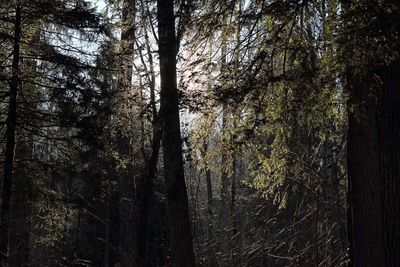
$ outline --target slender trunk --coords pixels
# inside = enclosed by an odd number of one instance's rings
[[[226,170],[225,170],[227,162],[227,156],[225,152],[221,156],[221,191],[220,189],[221,199],[219,225],[223,232],[227,226],[228,220],[228,214],[229,192],[229,187],[228,174]],[[223,78],[227,67],[227,44],[226,35],[222,36],[221,53],[221,71]],[[222,106],[222,127],[221,131],[222,139],[221,137],[222,146],[226,146],[226,133],[228,114],[228,110],[225,103]],[[224,18],[224,24],[226,24],[226,18]],[[223,236],[225,236],[224,232]]]
[[[120,225],[119,212],[119,198],[118,194],[114,192],[110,192],[108,208],[108,224],[106,231],[109,234],[107,235],[108,241],[107,245],[108,253],[108,266],[114,266],[119,260],[119,245],[120,241],[119,234],[120,233],[119,229]]]
[[[206,162],[205,173],[205,178],[207,194],[207,230],[208,246],[208,250],[210,254],[210,259],[208,262],[208,266],[213,267],[218,265],[216,259],[215,251],[216,249],[215,244],[215,240],[213,224],[214,219],[213,210],[213,199],[212,178],[212,174],[211,170]],[[202,154],[203,159],[205,159],[209,149],[209,141],[204,141],[203,147]]]
[[[157,172],[157,166],[160,147],[161,139],[161,130],[159,127],[158,122],[153,122],[153,129],[152,152],[150,158],[145,167],[144,182],[139,205],[139,221],[137,227],[137,246],[139,261],[142,265],[147,266],[147,255],[148,224],[148,220],[153,193],[154,182]]]
[[[193,244],[189,214],[188,199],[187,195],[183,165],[181,138],[180,130],[179,105],[177,85],[176,62],[176,56],[177,54],[176,47],[174,7],[174,0],[157,0],[157,8],[158,26],[159,40],[160,71],[161,83],[161,104],[160,111],[162,122],[162,138],[164,162],[164,168],[167,191],[167,210],[169,222],[170,244],[173,266],[194,266],[195,262],[193,248]]]
[[[230,207],[231,229],[231,254],[232,264],[237,266],[235,255],[238,254],[237,248],[240,248],[240,244],[238,244],[237,228],[237,224],[235,211],[236,199],[236,191],[237,169],[237,155],[234,142],[235,142],[236,136],[235,134],[230,137],[230,144],[232,151],[231,166],[232,170],[231,179],[231,190],[230,188],[231,196]],[[240,20],[242,15],[243,0],[238,0],[238,8],[236,16],[236,50],[234,51],[235,61],[235,67],[239,72],[240,64],[240,55],[241,33],[241,24]],[[240,110],[236,112],[232,116],[234,130],[237,126],[237,120],[240,116]]]
[[[21,27],[21,6],[18,0],[16,7],[13,50],[12,71],[12,76],[10,84],[10,91],[8,113],[6,125],[6,145],[4,166],[3,179],[2,205],[1,210],[0,239],[0,262],[3,266],[7,266],[8,255],[9,251],[9,231],[10,211],[11,195],[13,172],[13,166],[15,151],[15,137],[17,114],[17,95],[19,83],[19,69],[20,49]]]
[[[135,235],[136,232],[131,229],[135,222],[136,214],[136,206],[134,182],[134,167],[132,145],[131,121],[128,121],[128,131],[119,130],[118,143],[118,149],[121,156],[126,163],[120,174],[118,185],[119,197],[119,234],[120,240],[119,244],[120,248],[120,263],[125,266],[131,266],[135,265],[134,260],[136,259],[134,248],[136,236]],[[134,46],[135,34],[135,16],[136,12],[135,8],[136,0],[124,0],[122,4],[122,29],[121,36],[122,70],[119,78],[119,82],[122,92],[122,96],[125,100],[122,112],[129,118],[132,116],[132,87],[131,89],[132,79]]]
[[[107,195],[106,202],[107,200],[106,206],[106,210],[105,214],[106,218],[105,217],[106,222],[105,229],[105,248],[104,263],[104,267],[109,267],[110,265],[110,253],[111,249],[110,226],[110,214],[111,200],[111,196],[110,189],[108,186],[107,191]]]
[[[210,168],[208,161],[205,168],[205,179],[207,191],[207,226],[208,244],[210,255],[211,256],[208,265],[211,267],[218,266],[215,253],[216,247],[214,231],[214,227],[213,200],[212,175],[212,172]],[[210,140],[205,140],[203,146],[203,154],[202,156],[205,160],[208,152],[211,151],[210,146]],[[213,52],[214,39],[213,35],[210,39],[209,50],[209,56],[210,64],[212,64]],[[209,74],[207,87],[210,92],[212,91],[212,78],[210,74]]]
[[[10,234],[10,257],[9,261],[12,266],[30,266],[31,242],[31,227],[33,194],[34,192],[32,183],[34,176],[32,170],[31,162],[34,158],[34,142],[35,136],[30,132],[20,129],[16,134],[15,162],[13,178],[14,182],[11,203],[12,228]],[[37,73],[37,61],[34,59],[21,59],[20,64],[20,68],[26,68],[28,73]],[[20,88],[24,93],[24,97],[33,96],[37,94],[37,86],[27,83],[21,82]],[[41,30],[36,30],[32,36],[30,42],[34,44],[39,44]],[[36,104],[29,102],[20,104],[23,109],[35,110],[37,108]]]
[[[231,166],[232,170],[231,179],[231,186],[230,191],[231,193],[230,208],[231,232],[230,236],[231,248],[231,260],[233,265],[236,266],[236,256],[235,258],[236,251],[235,251],[238,246],[237,241],[236,234],[237,236],[237,225],[235,216],[236,194],[236,181],[237,177],[236,172],[236,156],[235,152],[233,152]]]
[[[145,36],[146,46],[148,58],[149,68],[148,78],[149,82],[150,96],[150,103],[152,114],[152,127],[151,150],[151,154],[149,159],[146,158],[143,144],[143,155],[145,163],[143,178],[143,184],[141,185],[140,192],[139,212],[137,229],[137,241],[138,261],[141,265],[148,266],[149,264],[147,255],[148,231],[148,222],[154,190],[154,180],[157,174],[157,167],[161,142],[161,131],[156,103],[155,92],[155,81],[156,79],[154,69],[154,63],[150,45],[150,41],[146,30],[144,34]],[[144,129],[142,133],[144,141]],[[143,8],[142,12],[145,13],[143,4]],[[145,64],[147,63],[143,62],[141,63]]]
[[[229,196],[229,180],[228,173],[226,169],[228,160],[226,152],[221,155],[221,187],[220,191],[221,199],[220,211],[219,226],[223,232],[223,236],[226,237],[225,233],[225,229],[228,225],[228,215],[229,217],[228,210],[229,212],[228,206],[230,201]],[[226,136],[227,120],[228,116],[227,113],[227,109],[225,105],[223,105],[222,109],[222,128],[221,132],[222,138],[221,142],[222,142],[221,146],[226,146]]]
[[[29,266],[30,260],[30,248],[31,226],[31,212],[32,208],[31,204],[32,198],[32,188],[31,181],[32,177],[30,174],[29,163],[25,160],[31,158],[32,152],[32,143],[27,140],[24,141],[28,143],[21,143],[21,140],[16,146],[16,154],[15,156],[19,164],[15,166],[13,178],[14,178],[12,199],[11,204],[11,213],[10,236],[10,257],[9,261],[11,266]]]
[[[30,136],[24,140],[21,137],[17,142],[15,152],[16,163],[13,176],[13,191],[11,205],[11,210],[10,214],[11,218],[10,231],[10,257],[9,261],[11,266],[29,266],[30,260],[30,246],[31,230],[32,190],[32,178],[29,159],[32,159],[33,151],[33,138]]]
[[[214,241],[212,240],[214,239],[212,225],[213,227],[213,216],[212,207],[213,195],[211,177],[211,171],[209,167],[207,166],[205,170],[205,176],[207,192],[207,211],[208,231],[208,237],[210,246]],[[203,157],[204,159],[208,151],[208,146],[209,146],[207,142],[205,142],[204,147],[204,152]]]

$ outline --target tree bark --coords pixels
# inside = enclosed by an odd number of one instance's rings
[[[3,179],[2,206],[1,209],[0,237],[0,262],[3,266],[7,266],[9,247],[9,229],[11,196],[13,173],[13,167],[15,152],[15,138],[17,114],[17,97],[19,82],[19,68],[20,50],[21,28],[21,6],[18,0],[17,2],[16,7],[14,35],[12,69],[12,77],[10,83],[10,91],[8,113],[6,125],[6,144],[4,168]]]
[[[347,87],[350,95],[349,104],[348,154],[349,206],[350,229],[349,235],[352,266],[380,266],[389,267],[400,266],[400,181],[400,148],[400,116],[399,111],[400,101],[399,56],[388,62],[380,59],[371,59],[361,67],[353,67],[346,71]],[[378,38],[384,38],[388,45],[397,42],[393,36],[398,36],[398,30],[386,29],[384,24],[381,24]],[[356,45],[346,48],[348,53],[361,49]],[[391,0],[386,0],[382,4],[395,4],[398,2]],[[346,1],[345,8],[350,9],[350,1]],[[385,48],[381,53],[385,55]],[[352,12],[361,12],[359,9]],[[369,51],[363,51],[366,55]],[[356,10],[360,6],[355,6]]]
[[[383,236],[383,242],[385,262],[385,266],[390,267],[400,266],[400,163],[400,116],[399,112],[400,102],[400,60],[384,69],[380,75],[383,85],[381,90],[378,114],[379,123],[378,128],[378,138],[380,151],[379,166],[379,175],[382,180],[382,194]]]
[[[121,171],[118,184],[119,198],[118,208],[119,214],[119,235],[120,263],[124,266],[135,266],[136,252],[134,249],[136,238],[136,232],[131,230],[134,226],[137,213],[137,205],[135,197],[134,169],[132,141],[131,122],[128,121],[126,130],[119,129],[118,138],[118,151],[125,163],[125,167],[123,167]],[[132,80],[135,36],[135,26],[136,4],[136,0],[124,0],[122,3],[122,25],[121,40],[122,66],[121,74],[119,78],[119,82],[122,92],[122,96],[125,100],[122,112],[129,121],[132,109]]]
[[[212,173],[207,163],[207,165],[205,169],[205,177],[207,192],[207,208],[208,236],[208,240],[210,247],[213,242],[214,242],[213,227],[213,193],[211,177]],[[209,145],[207,141],[205,141],[204,144],[202,157],[205,158],[207,153],[208,153],[208,149]]]
[[[349,113],[348,154],[348,169],[351,188],[350,195],[352,226],[351,236],[354,266],[400,266],[400,242],[400,214],[399,210],[400,194],[399,186],[400,172],[399,162],[400,158],[400,117],[398,113],[400,102],[399,73],[399,63],[394,63],[378,72],[373,72],[380,76],[382,84],[373,80],[373,78],[359,78],[355,81],[351,81],[351,105],[355,107],[355,111]]]
[[[161,87],[160,95],[161,99],[160,113],[162,121],[162,138],[164,165],[164,169],[167,192],[167,210],[169,222],[170,246],[173,266],[195,266],[191,228],[189,216],[188,200],[185,182],[183,164],[180,125],[176,67],[176,46],[174,4],[174,0],[157,0],[157,8],[159,44]]]
[[[147,267],[147,253],[148,225],[148,221],[153,193],[154,184],[154,180],[156,176],[157,172],[157,166],[159,154],[161,138],[161,130],[159,127],[158,122],[154,121],[153,124],[153,131],[152,150],[150,158],[147,162],[145,166],[144,181],[139,205],[139,209],[137,231],[137,242],[138,262],[143,265]]]

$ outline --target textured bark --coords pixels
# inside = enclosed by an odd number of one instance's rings
[[[400,257],[398,251],[400,251],[400,214],[399,210],[400,194],[399,186],[400,172],[399,162],[400,158],[400,117],[398,113],[400,102],[399,73],[399,63],[395,63],[374,73],[381,77],[381,82],[377,82],[372,78],[366,77],[352,81],[351,92],[351,104],[355,107],[355,111],[349,114],[348,155],[348,161],[349,177],[351,185],[350,200],[351,208],[352,228],[353,258],[354,266],[400,266]]]
[[[400,116],[399,112],[400,100],[399,57],[388,62],[381,59],[372,59],[358,70],[351,69],[347,70],[347,85],[350,95],[350,101],[348,141],[349,210],[349,232],[351,265],[367,267],[378,266],[391,267],[400,266],[400,183],[400,148]],[[398,29],[387,28],[384,23],[379,25],[378,38],[384,38],[388,45],[395,41],[399,33]],[[348,53],[360,49],[356,44],[351,47],[346,47]],[[380,4],[397,4],[397,1],[387,0]],[[351,1],[346,1],[343,6],[349,11]],[[381,52],[385,56],[385,48]],[[363,51],[366,55],[369,51]]]
[[[167,210],[169,222],[170,246],[173,266],[195,266],[192,237],[191,230],[191,225],[189,217],[188,200],[185,182],[183,164],[179,112],[179,105],[177,85],[176,62],[176,56],[177,54],[176,47],[174,7],[174,0],[157,0],[157,8],[159,43],[160,71],[161,83],[160,102],[161,100],[160,113],[162,124],[162,138],[164,165],[164,169],[167,191]]]
[[[352,228],[352,233],[354,261],[354,266],[382,266],[384,259],[383,236],[381,179],[378,171],[379,167],[378,158],[379,149],[378,145],[377,118],[377,105],[368,80],[363,80],[351,81],[351,95],[350,106],[354,110],[349,115],[348,146],[348,173],[351,185],[350,200],[351,206]]]
[[[32,188],[32,181],[33,177],[31,173],[30,163],[33,153],[33,137],[28,135],[30,137],[25,140],[20,140],[16,145],[15,157],[17,162],[14,169],[13,182],[13,191],[11,205],[10,244],[10,257],[9,261],[11,266],[30,266],[30,243],[31,233],[32,199],[33,195]]]
[[[228,206],[230,201],[229,198],[229,179],[228,174],[225,168],[228,161],[226,152],[221,155],[221,187],[220,191],[221,197],[221,202],[219,224],[220,228],[225,229],[228,225],[228,220],[229,216],[228,211],[229,211]],[[222,107],[222,123],[221,136],[222,134],[221,142],[222,146],[227,145],[226,130],[227,126],[228,114],[228,110],[225,103]],[[222,40],[221,49],[221,72],[224,73],[227,67],[227,43],[226,36],[223,36]],[[224,20],[224,24],[227,24],[225,17]],[[221,151],[225,149],[224,147],[221,147]]]
[[[148,220],[150,211],[150,207],[152,200],[154,184],[154,180],[156,176],[157,172],[157,166],[159,154],[161,138],[161,129],[159,129],[158,123],[154,122],[153,130],[152,151],[150,158],[146,164],[145,169],[144,178],[143,176],[144,181],[140,199],[139,207],[137,231],[137,243],[136,243],[138,255],[138,262],[143,266],[148,266],[147,261],[147,253],[148,225]]]
[[[379,155],[379,175],[382,180],[382,198],[383,242],[385,262],[385,266],[390,267],[400,266],[400,116],[399,112],[400,102],[400,62],[398,61],[381,71],[380,76],[383,83],[380,94],[378,115],[379,123],[378,127]]]
[[[229,163],[227,153],[223,153],[221,156],[221,184],[220,193],[221,201],[219,219],[219,226],[223,231],[223,238],[227,237],[224,232],[224,229],[228,227],[229,217],[229,205],[230,201],[229,190],[229,178],[227,170],[225,169]],[[225,151],[226,147],[222,147],[227,145],[226,134],[227,123],[228,117],[228,113],[227,109],[225,105],[223,105],[222,118],[222,126],[221,133],[222,137],[221,144],[221,151]]]
[[[208,236],[210,246],[214,241],[213,228],[213,193],[211,177],[211,171],[209,167],[207,166],[205,170],[205,176],[207,192],[207,213],[208,219],[207,217],[208,223]],[[206,142],[203,147],[204,151],[202,157],[205,158],[208,151],[209,144]]]
[[[16,8],[13,49],[12,72],[12,76],[10,84],[10,91],[8,111],[6,126],[6,144],[4,165],[3,180],[2,205],[1,210],[0,237],[0,264],[3,266],[7,266],[9,250],[9,231],[11,195],[13,175],[13,167],[15,152],[15,138],[17,114],[17,96],[19,84],[19,68],[20,50],[21,28],[21,5],[17,1]]]
[[[31,223],[32,217],[32,205],[34,193],[33,182],[35,178],[35,172],[32,172],[32,160],[34,160],[34,143],[35,135],[31,132],[19,129],[16,135],[16,143],[15,154],[16,162],[14,168],[14,186],[11,205],[12,223],[12,229],[10,235],[10,260],[11,266],[29,266],[31,253],[31,235],[32,227]],[[34,59],[22,59],[20,65],[21,68],[26,68],[28,73],[37,73],[37,61]],[[21,90],[24,94],[25,99],[29,95],[36,95],[38,87],[27,82],[21,82]],[[37,29],[29,41],[34,44],[39,44],[41,31]],[[28,102],[20,104],[22,109],[37,110],[36,104]]]

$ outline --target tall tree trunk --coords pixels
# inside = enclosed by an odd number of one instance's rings
[[[227,156],[225,152],[221,156],[221,188],[220,192],[221,196],[221,202],[219,223],[223,231],[227,227],[228,217],[229,190],[229,186],[228,175],[226,168],[227,160]],[[221,70],[222,76],[226,75],[227,61],[227,42],[226,33],[221,33],[223,34],[222,38],[221,51]],[[225,103],[222,106],[222,126],[221,133],[222,137],[221,140],[222,146],[226,146],[227,144],[226,136],[226,132],[228,116],[228,110]],[[226,26],[226,18],[224,18],[224,23]]]
[[[191,228],[189,216],[188,200],[185,182],[183,164],[180,125],[176,67],[176,56],[177,54],[176,47],[174,7],[174,0],[157,0],[157,8],[159,44],[161,87],[160,95],[161,99],[160,113],[162,121],[162,138],[164,162],[164,169],[167,191],[167,208],[169,223],[170,245],[173,266],[195,266]]]
[[[395,185],[398,178],[398,163],[393,162],[399,155],[398,149],[399,141],[395,134],[398,123],[398,116],[393,109],[394,105],[398,99],[399,89],[397,84],[383,80],[382,94],[377,94],[377,88],[373,87],[372,72],[366,78],[349,79],[350,99],[350,107],[355,110],[349,113],[348,150],[348,171],[351,191],[349,192],[351,213],[351,235],[354,266],[396,266],[394,265],[384,265],[385,259],[385,246],[384,241],[387,233],[395,234],[396,230],[390,228],[396,224],[386,225],[385,212],[393,208],[385,205],[399,199],[397,194],[398,188],[394,187],[387,190],[387,184]],[[378,114],[379,105],[389,105],[386,107],[382,106],[380,114]],[[392,94],[392,99],[386,98]],[[385,77],[390,78],[389,72]],[[398,204],[394,204],[394,208],[398,207]]]
[[[399,111],[400,101],[399,56],[387,63],[382,60],[377,63],[372,59],[358,70],[358,66],[347,70],[347,88],[350,94],[349,105],[348,154],[348,167],[350,207],[350,234],[352,257],[352,265],[357,266],[382,266],[389,267],[400,266],[400,181],[400,148],[400,116]],[[390,45],[395,42],[400,30],[392,28],[386,29],[386,24],[380,24],[379,38],[385,37],[385,42]],[[352,47],[345,47],[348,53],[360,49],[357,44]],[[388,0],[383,1],[382,5],[391,4],[397,5],[397,1]],[[359,12],[359,5],[355,5],[353,12]],[[386,11],[382,7],[378,7],[384,15]],[[345,8],[349,8],[349,0]],[[366,55],[369,51],[363,51]]]
[[[226,169],[228,162],[228,156],[225,152],[221,156],[221,184],[220,193],[221,201],[219,219],[219,226],[222,231],[222,238],[227,237],[225,231],[228,226],[229,216],[229,205],[230,201],[229,192],[229,178],[228,173]],[[226,138],[227,133],[226,132],[228,116],[228,112],[227,108],[225,104],[223,104],[222,111],[222,126],[221,133],[222,137],[221,144],[221,150],[223,147],[228,145]]]
[[[108,266],[114,266],[119,260],[119,244],[120,238],[119,233],[120,233],[119,229],[120,225],[119,218],[119,197],[117,193],[111,192],[110,193],[107,210],[108,218],[108,223],[106,231],[108,241],[106,245],[108,252]]]
[[[146,160],[144,175],[144,181],[139,205],[139,209],[137,231],[137,244],[136,244],[138,252],[138,262],[143,265],[147,266],[147,252],[148,226],[148,221],[153,193],[154,182],[157,172],[157,166],[160,147],[161,137],[161,129],[159,128],[158,121],[154,121],[153,124],[152,152],[148,161]]]
[[[3,266],[7,266],[8,255],[9,251],[9,232],[10,212],[11,196],[13,173],[13,165],[15,153],[15,138],[17,114],[17,95],[19,83],[19,68],[20,50],[21,28],[21,6],[18,0],[16,6],[14,35],[12,69],[12,77],[10,83],[10,89],[8,113],[6,125],[6,145],[4,166],[3,179],[2,205],[1,210],[0,237],[0,262]]]
[[[398,108],[400,104],[399,71],[400,63],[396,62],[375,72],[380,78],[382,82],[378,82],[371,76],[350,80],[351,105],[355,111],[349,113],[348,154],[348,169],[351,188],[350,195],[352,225],[351,234],[354,266],[400,266],[400,242],[400,214],[399,210],[400,192],[400,169],[399,165],[400,155],[400,117],[398,113]]]
[[[205,174],[206,189],[207,195],[207,227],[208,249],[211,257],[207,264],[211,267],[217,266],[217,264],[215,252],[216,248],[213,224],[214,219],[213,210],[213,198],[212,177],[212,173],[208,162],[204,170]],[[203,146],[202,154],[202,158],[205,159],[207,154],[210,150],[210,141],[205,139]]]
[[[32,159],[33,147],[32,138],[31,136],[23,140],[19,140],[16,145],[15,154],[16,162],[13,178],[13,190],[11,206],[11,213],[10,238],[10,257],[9,261],[11,266],[29,266],[30,258],[31,216],[31,212],[32,208],[31,204],[32,198],[32,180],[33,178],[31,174],[30,161]]]
[[[379,99],[378,120],[379,118],[378,132],[380,153],[379,164],[379,175],[382,180],[382,205],[383,225],[384,229],[383,236],[383,241],[385,262],[385,266],[390,267],[400,266],[400,116],[399,112],[400,102],[400,60],[385,68],[380,74],[383,84]]]
[[[208,165],[205,168],[205,176],[207,192],[207,210],[208,240],[210,247],[213,242],[214,242],[213,227],[213,213],[212,209],[213,203],[213,195],[212,186],[211,175],[211,171]],[[209,148],[209,142],[205,140],[203,148],[203,153],[202,157],[205,158],[208,152]]]
[[[364,77],[350,80],[350,105],[355,111],[349,113],[348,152],[348,169],[351,189],[350,193],[350,203],[352,223],[351,235],[354,266],[400,266],[399,249],[399,203],[400,199],[399,188],[400,171],[399,167],[400,151],[398,147],[400,143],[400,117],[398,113],[398,109],[400,102],[400,94],[398,70],[399,64],[393,64],[383,70],[380,75],[384,84],[378,88],[377,82],[371,77]]]
[[[30,266],[31,242],[31,234],[32,206],[34,191],[32,182],[36,178],[32,169],[32,161],[34,158],[34,142],[35,136],[31,131],[19,130],[16,134],[16,139],[14,175],[14,186],[11,205],[12,222],[13,228],[10,234],[10,262],[12,266]],[[21,81],[31,78],[33,81],[37,72],[37,59],[20,59],[20,69],[26,68],[26,74],[21,77]],[[24,98],[37,95],[37,86],[28,82],[21,82],[21,91],[24,92]],[[41,31],[36,29],[29,42],[36,45],[39,44]],[[21,103],[21,108],[26,109],[33,110],[37,109],[37,104],[30,102],[25,103]]]
[[[133,62],[134,53],[136,0],[124,0],[122,3],[122,26],[121,39],[122,67],[121,74],[119,78],[119,82],[122,92],[122,96],[125,100],[122,112],[128,121],[128,127],[127,131],[120,129],[118,136],[118,149],[121,156],[125,163],[120,174],[118,185],[119,199],[119,231],[120,263],[124,266],[131,266],[138,265],[134,263],[136,257],[134,247],[135,246],[136,232],[131,230],[134,227],[136,215],[136,204],[134,182],[134,169],[132,139],[132,129],[130,120],[132,108],[132,84]]]
[[[137,261],[142,265],[148,266],[149,264],[147,255],[148,231],[148,219],[150,214],[151,206],[154,190],[154,180],[157,174],[157,167],[161,142],[161,130],[157,108],[155,95],[156,87],[155,81],[156,79],[154,69],[154,63],[148,34],[146,30],[144,34],[146,43],[146,48],[148,56],[149,70],[148,76],[150,93],[150,103],[152,115],[152,127],[151,150],[150,157],[147,159],[144,146],[143,144],[142,152],[145,164],[144,168],[142,184],[140,185],[139,192],[138,222],[137,223],[137,249],[138,257]],[[142,3],[142,12],[145,13],[144,3]],[[143,128],[142,135],[143,141],[145,137],[144,130]],[[144,129],[144,121],[142,126]],[[143,64],[146,64],[143,59]]]

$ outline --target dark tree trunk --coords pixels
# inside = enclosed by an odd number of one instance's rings
[[[152,151],[150,157],[145,166],[145,171],[143,179],[144,179],[143,184],[139,206],[139,212],[137,228],[137,242],[138,262],[144,266],[148,266],[147,261],[147,252],[148,226],[148,221],[150,210],[150,206],[152,201],[154,182],[157,172],[157,166],[160,147],[161,137],[161,130],[158,125],[158,122],[154,122],[153,126],[153,130]]]
[[[224,152],[221,156],[221,186],[220,190],[221,200],[220,210],[219,227],[221,228],[223,237],[226,237],[225,230],[228,226],[229,218],[229,205],[230,201],[229,192],[229,177],[226,169],[227,163],[229,167],[228,155]],[[228,114],[227,108],[224,104],[222,108],[223,109],[222,114],[222,123],[221,136],[222,134],[221,142],[221,146],[227,146],[226,130],[227,126]],[[222,64],[226,64],[226,62]]]
[[[32,198],[33,194],[32,189],[32,180],[34,177],[31,172],[30,161],[33,155],[33,137],[28,135],[29,136],[25,140],[21,137],[19,141],[17,141],[15,152],[16,163],[14,168],[13,181],[13,191],[11,205],[10,244],[10,255],[9,261],[11,266],[30,266],[30,244],[31,234]]]
[[[30,266],[31,235],[32,205],[34,192],[32,183],[35,178],[35,172],[32,171],[32,161],[34,158],[34,141],[35,137],[31,132],[20,129],[16,134],[15,162],[13,178],[13,191],[11,205],[12,228],[10,230],[10,262],[11,266]],[[37,61],[34,59],[21,59],[20,64],[20,68],[26,68],[28,73],[37,73]],[[25,97],[37,94],[37,86],[25,82],[21,82],[21,89]],[[39,44],[41,30],[36,30],[29,41],[34,44]],[[36,110],[37,105],[28,101],[27,103],[21,103],[21,108],[25,109]]]
[[[400,104],[399,71],[399,64],[395,63],[375,73],[381,78],[381,82],[377,82],[374,78],[366,77],[351,80],[351,105],[355,111],[349,113],[348,154],[348,167],[351,190],[350,195],[350,201],[352,224],[351,238],[353,245],[352,249],[354,266],[400,266],[400,260],[400,231],[399,227],[400,217],[399,207],[400,197],[399,185],[400,173],[400,118],[398,108]]]
[[[378,146],[377,123],[377,106],[376,101],[372,93],[368,80],[364,78],[364,82],[360,80],[351,82],[351,93],[350,106],[355,111],[349,113],[348,148],[348,172],[351,190],[349,193],[351,206],[352,230],[351,238],[353,242],[353,255],[354,266],[382,266],[384,259],[382,209],[382,199],[381,180],[378,173],[378,156],[379,150]]]
[[[216,246],[213,223],[214,224],[213,201],[212,175],[211,170],[207,163],[205,170],[205,178],[207,194],[207,228],[208,248],[211,255],[210,259],[207,264],[211,267],[217,266],[216,256],[215,254]],[[205,159],[207,154],[212,150],[209,149],[210,145],[210,141],[204,141],[203,149],[202,154],[203,159]]]
[[[220,188],[221,200],[220,212],[219,225],[222,230],[223,237],[226,237],[224,233],[225,230],[228,226],[228,220],[229,216],[228,212],[229,210],[228,206],[230,201],[229,198],[229,179],[228,174],[226,169],[225,169],[228,161],[226,153],[221,154],[221,190]],[[227,142],[226,131],[228,119],[228,109],[224,103],[222,109],[222,127],[221,131],[222,139],[221,137],[222,146],[226,146]],[[226,37],[223,37],[221,47],[221,70],[223,74],[226,70],[227,66],[227,42]],[[224,18],[224,24],[226,24],[226,18]],[[225,243],[227,241],[222,241]]]
[[[0,264],[5,267],[7,264],[9,249],[9,232],[10,212],[11,196],[13,172],[13,165],[15,153],[15,137],[17,113],[17,95],[19,83],[19,69],[20,49],[21,27],[21,5],[17,1],[16,8],[13,49],[12,72],[12,77],[10,83],[10,89],[8,113],[6,125],[6,144],[4,165],[3,180],[2,205],[1,210],[0,237]]]
[[[348,90],[350,94],[349,108],[348,153],[349,199],[349,228],[349,234],[351,257],[351,264],[358,267],[381,266],[389,267],[400,266],[400,148],[400,118],[399,109],[400,103],[399,72],[400,62],[398,56],[389,63],[381,63],[387,60],[373,59],[359,69],[348,69],[346,74]],[[383,22],[377,32],[379,39],[384,38],[388,45],[394,44],[399,33],[398,29],[388,28]],[[347,53],[359,50],[358,44],[347,48]],[[396,0],[383,1],[382,5],[391,4],[398,5]],[[351,1],[346,1],[344,7],[349,10]],[[355,4],[353,12],[360,12],[359,6]],[[383,16],[387,11],[382,9]],[[382,48],[382,55],[386,50]],[[363,51],[365,55],[369,51]]]
[[[379,165],[379,174],[382,184],[382,204],[383,226],[383,241],[385,262],[385,266],[390,267],[400,266],[400,110],[400,62],[398,61],[382,71],[379,75],[384,85],[381,89],[378,114],[379,123],[378,128],[378,138],[380,152]]]
[[[207,211],[208,231],[208,236],[210,246],[214,241],[213,228],[213,193],[211,177],[211,171],[209,167],[210,166],[206,166],[205,172],[205,176],[207,192]],[[205,158],[207,153],[208,153],[208,149],[209,145],[206,141],[203,148],[204,150],[202,157]]]
[[[119,197],[117,193],[110,193],[109,201],[107,209],[108,209],[108,223],[106,231],[108,241],[106,245],[107,246],[108,262],[108,266],[114,266],[119,260],[119,229],[120,225],[119,218]]]
[[[119,196],[118,210],[119,212],[119,233],[120,263],[124,266],[135,266],[136,252],[134,249],[136,238],[136,232],[131,230],[134,228],[137,210],[136,204],[135,193],[134,170],[131,123],[127,124],[128,130],[119,129],[118,138],[118,150],[125,165],[119,174],[118,188]],[[122,111],[127,118],[131,117],[132,105],[132,87],[131,89],[132,80],[135,34],[135,24],[136,4],[136,0],[124,0],[122,3],[122,19],[121,48],[122,60],[121,73],[119,80],[120,89],[122,93],[121,97],[126,99]]]
[[[146,47],[148,55],[148,59],[150,67],[148,75],[149,79],[150,98],[150,102],[152,114],[152,127],[151,150],[150,158],[148,160],[145,152],[144,141],[145,137],[144,128],[144,123],[142,120],[142,153],[145,164],[144,168],[143,179],[138,190],[140,200],[138,209],[137,236],[137,251],[138,257],[137,262],[144,266],[148,266],[149,262],[147,249],[149,225],[148,221],[151,209],[151,205],[154,191],[154,183],[157,173],[157,167],[161,142],[161,129],[157,109],[155,95],[155,81],[156,79],[154,71],[154,64],[149,38],[147,32],[145,32]],[[144,6],[142,11],[144,14]]]
[[[180,128],[178,92],[177,88],[176,57],[177,53],[176,48],[174,7],[174,0],[158,0],[157,3],[158,10],[157,14],[158,18],[159,48],[161,85],[160,102],[161,100],[160,112],[162,123],[162,138],[164,162],[164,169],[167,191],[167,210],[169,222],[170,246],[173,266],[195,266],[191,228],[189,216],[188,201],[184,174],[182,152]]]

